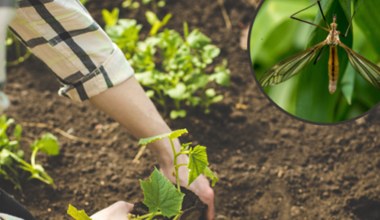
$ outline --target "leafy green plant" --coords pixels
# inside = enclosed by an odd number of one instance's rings
[[[215,173],[211,171],[209,167],[208,158],[205,146],[197,145],[191,148],[191,143],[184,143],[178,151],[175,149],[174,140],[189,132],[185,129],[181,129],[169,133],[139,140],[139,145],[145,146],[156,141],[166,138],[168,138],[174,155],[174,167],[175,169],[174,174],[176,181],[176,187],[160,172],[156,168],[147,181],[140,181],[140,184],[143,191],[144,197],[143,203],[149,208],[150,213],[139,217],[134,216],[135,219],[153,219],[153,217],[161,215],[169,218],[174,216],[174,219],[178,219],[182,213],[181,208],[184,195],[181,191],[179,173],[179,168],[183,166],[187,167],[189,173],[188,176],[188,186],[200,175],[203,174],[212,180],[212,186],[214,186],[218,179]],[[178,164],[178,158],[181,155],[189,155],[189,164]]]
[[[54,185],[53,179],[47,174],[42,165],[37,163],[36,159],[38,152],[42,152],[50,156],[54,156],[59,154],[59,150],[60,148],[57,140],[55,136],[49,133],[45,134],[39,139],[34,142],[31,146],[32,151],[29,164],[24,158],[24,151],[20,147],[20,143],[22,132],[22,127],[19,125],[15,125],[14,119],[9,119],[4,115],[0,117],[0,176],[14,184],[16,188],[21,189],[20,180],[21,170],[22,170],[29,174],[29,179],[36,179],[50,185]],[[11,126],[15,126],[11,135]]]
[[[122,4],[122,6],[123,8],[136,9],[140,7],[142,3],[142,5],[148,5],[152,7],[155,12],[158,8],[162,8],[166,6],[166,0],[141,0],[141,4],[140,5],[140,1],[132,0],[124,0]]]
[[[221,63],[215,64],[215,59],[220,55],[220,49],[211,43],[211,39],[196,29],[189,32],[188,24],[184,23],[183,35],[172,29],[165,28],[163,31],[159,31],[169,20],[172,15],[167,15],[161,20],[152,12],[146,12],[147,20],[152,26],[149,37],[140,41],[140,32],[142,25],[137,24],[136,20],[126,19],[118,19],[118,9],[115,9],[111,12],[104,10],[103,15],[106,25],[106,31],[114,42],[122,49],[135,71],[135,76],[147,90],[147,95],[153,99],[173,119],[186,116],[188,107],[199,107],[208,113],[210,106],[214,103],[220,102],[224,97],[212,87],[221,86],[228,86],[230,82],[230,72],[227,66],[227,61],[223,60]],[[170,110],[167,107],[172,106]]]
[[[190,185],[198,176],[202,174],[210,178],[212,182],[213,187],[218,180],[216,175],[208,166],[208,158],[205,146],[197,145],[191,148],[191,143],[182,144],[178,152],[174,145],[174,140],[189,132],[185,129],[181,129],[172,132],[152,137],[142,139],[139,141],[139,145],[145,146],[156,141],[168,138],[174,155],[174,165],[175,169],[174,174],[176,181],[176,186],[174,186],[156,167],[147,180],[140,180],[140,184],[144,197],[143,203],[148,207],[150,213],[140,216],[136,216],[132,214],[129,214],[129,219],[136,220],[150,220],[157,216],[162,216],[175,219],[179,219],[182,214],[182,205],[184,194],[181,192],[179,174],[179,168],[183,166],[187,167],[189,173],[188,180],[188,185]],[[88,220],[89,218],[82,209],[79,211],[71,205],[69,205],[68,214],[76,220]],[[189,164],[178,164],[178,158],[181,155],[189,155]]]

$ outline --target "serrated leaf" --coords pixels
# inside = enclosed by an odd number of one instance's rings
[[[149,208],[149,212],[156,212],[161,211],[162,215],[169,218],[176,215],[180,213],[184,194],[178,191],[172,183],[159,171],[155,168],[148,180],[140,180],[140,185],[143,191],[144,199],[143,203]]]
[[[178,130],[172,131],[172,132],[159,135],[151,137],[140,139],[138,144],[141,145],[146,145],[156,141],[160,140],[164,138],[168,138],[173,139],[177,138],[183,135],[184,134],[188,133],[187,129],[180,129]]]
[[[214,187],[216,183],[217,181],[218,183],[219,179],[216,174],[217,173],[215,173],[208,167],[207,166],[204,170],[203,174],[211,180],[211,184],[213,188]]]
[[[45,133],[41,138],[41,139],[35,141],[32,147],[33,148],[37,148],[41,151],[51,156],[55,156],[59,154],[60,148],[57,138],[52,134],[50,133]]]
[[[208,165],[208,159],[206,149],[206,148],[207,147],[198,145],[196,146],[190,150],[188,167],[189,171],[188,185],[190,185],[199,175],[203,174],[205,169]]]
[[[67,214],[71,216],[73,219],[78,220],[91,220],[91,219],[84,210],[79,210],[70,204],[69,204],[67,212]]]

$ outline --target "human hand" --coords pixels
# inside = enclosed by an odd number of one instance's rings
[[[213,220],[215,215],[214,200],[214,192],[211,187],[209,182],[205,176],[201,175],[189,186],[187,186],[188,182],[188,171],[187,167],[179,167],[179,174],[181,186],[187,188],[196,194],[202,202],[208,206],[207,215],[207,220]],[[161,166],[161,172],[170,180],[174,183],[176,182],[174,174],[174,165],[169,166]],[[178,164],[188,163],[188,157],[182,154],[178,159]]]
[[[92,220],[128,220],[128,214],[133,208],[133,204],[122,201],[119,201],[99,211],[93,215],[91,217]]]

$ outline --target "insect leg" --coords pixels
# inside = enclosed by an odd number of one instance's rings
[[[354,4],[356,5],[352,16],[349,23],[349,26],[348,26],[344,35],[344,37],[347,37],[350,27],[351,29],[353,19],[354,17],[355,16],[360,4],[359,5],[358,1],[354,1],[356,2]]]
[[[315,65],[320,59],[323,51],[325,47],[322,47],[319,51],[316,58],[314,60],[313,65]]]
[[[328,28],[321,26],[317,24],[315,24],[309,21],[303,20],[299,18],[295,17],[298,14],[313,7],[317,4],[319,5],[320,10],[322,13],[323,18],[327,24],[328,27],[329,27],[328,23],[326,21],[326,19],[323,13],[321,5],[320,6],[320,2],[321,1],[317,0],[318,1],[309,6],[301,10],[296,12],[290,16],[290,18],[295,20],[309,24],[317,27],[322,29],[326,31],[329,31],[329,28]]]

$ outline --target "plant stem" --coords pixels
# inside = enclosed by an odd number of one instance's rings
[[[174,166],[177,167],[178,167],[178,168],[182,166],[187,166],[187,164],[178,164]]]
[[[149,220],[154,218],[153,217],[157,216],[162,215],[162,212],[158,211],[158,212],[149,213],[144,215],[133,218],[133,220],[141,220],[145,219]]]
[[[181,192],[180,189],[180,183],[179,174],[178,170],[179,172],[179,167],[177,165],[177,159],[179,155],[180,154],[177,154],[174,144],[173,140],[170,137],[169,139],[173,153],[174,157],[174,162],[173,160],[175,170],[175,174],[177,187],[177,191],[180,192]]]
[[[179,219],[183,213],[182,210],[180,213],[173,218],[173,220],[179,220]]]
[[[39,148],[35,147],[32,152],[31,157],[31,163],[32,167],[35,167],[35,160],[38,150],[38,149]]]

